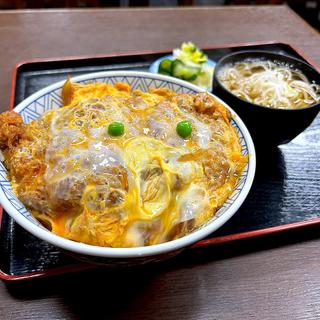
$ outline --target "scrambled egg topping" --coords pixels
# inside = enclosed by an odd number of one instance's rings
[[[196,95],[175,93],[166,89],[153,89],[149,92],[133,91],[125,83],[118,83],[114,86],[102,83],[81,84],[71,83],[68,79],[63,88],[62,95],[65,106],[45,113],[37,120],[25,125],[18,114],[11,112],[0,115],[0,145],[15,193],[37,219],[56,234],[69,239],[99,246],[128,247],[151,245],[171,240],[182,236],[205,224],[214,214],[232,192],[247,162],[247,157],[242,155],[238,135],[231,125],[229,112],[211,96],[206,93],[200,93]],[[187,139],[181,138],[176,131],[176,124],[187,119],[192,125],[192,135]],[[116,137],[109,136],[107,126],[114,121],[124,124],[124,134]]]

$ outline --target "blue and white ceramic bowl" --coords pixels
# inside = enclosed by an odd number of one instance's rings
[[[0,202],[11,217],[19,224],[35,236],[71,253],[73,256],[93,262],[108,265],[125,265],[142,264],[167,258],[177,253],[186,247],[209,235],[220,227],[233,216],[245,199],[251,187],[254,177],[256,162],[254,146],[250,134],[242,121],[229,106],[215,96],[215,98],[231,111],[233,119],[232,124],[238,132],[241,140],[243,154],[249,154],[249,161],[233,193],[212,219],[203,227],[179,239],[157,245],[133,248],[112,248],[95,246],[68,240],[52,233],[41,225],[15,196],[12,191],[11,185],[7,178],[7,170],[0,161]],[[90,82],[103,82],[111,84],[118,82],[128,83],[134,89],[145,91],[153,87],[164,87],[179,93],[192,93],[203,92],[203,89],[181,80],[161,75],[142,72],[121,71],[88,74],[72,78],[73,82],[85,83]],[[21,114],[26,124],[38,118],[46,111],[54,108],[58,108],[62,105],[61,92],[64,81],[61,81],[45,88],[32,95],[17,106],[14,110]]]

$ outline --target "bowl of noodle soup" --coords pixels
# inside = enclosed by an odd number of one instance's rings
[[[247,125],[257,144],[272,145],[288,142],[308,127],[319,112],[320,98],[320,76],[316,69],[301,60],[284,55],[263,51],[240,51],[223,57],[216,65],[214,78],[213,91],[231,104]]]

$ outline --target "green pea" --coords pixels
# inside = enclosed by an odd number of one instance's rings
[[[112,122],[108,127],[108,134],[111,136],[120,136],[124,134],[124,124],[120,122]]]
[[[180,136],[185,139],[186,138],[187,138],[191,135],[192,131],[192,126],[190,122],[186,120],[179,122],[176,127],[176,130],[179,135]]]

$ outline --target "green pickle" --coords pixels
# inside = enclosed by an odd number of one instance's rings
[[[176,60],[172,62],[172,75],[175,77],[185,80],[192,81],[196,79],[199,74],[201,70],[201,68],[199,67],[188,66],[183,63],[183,62],[179,60]]]
[[[165,60],[162,60],[159,66],[158,72],[161,74],[170,75],[171,75],[172,60],[168,59],[163,59]]]

